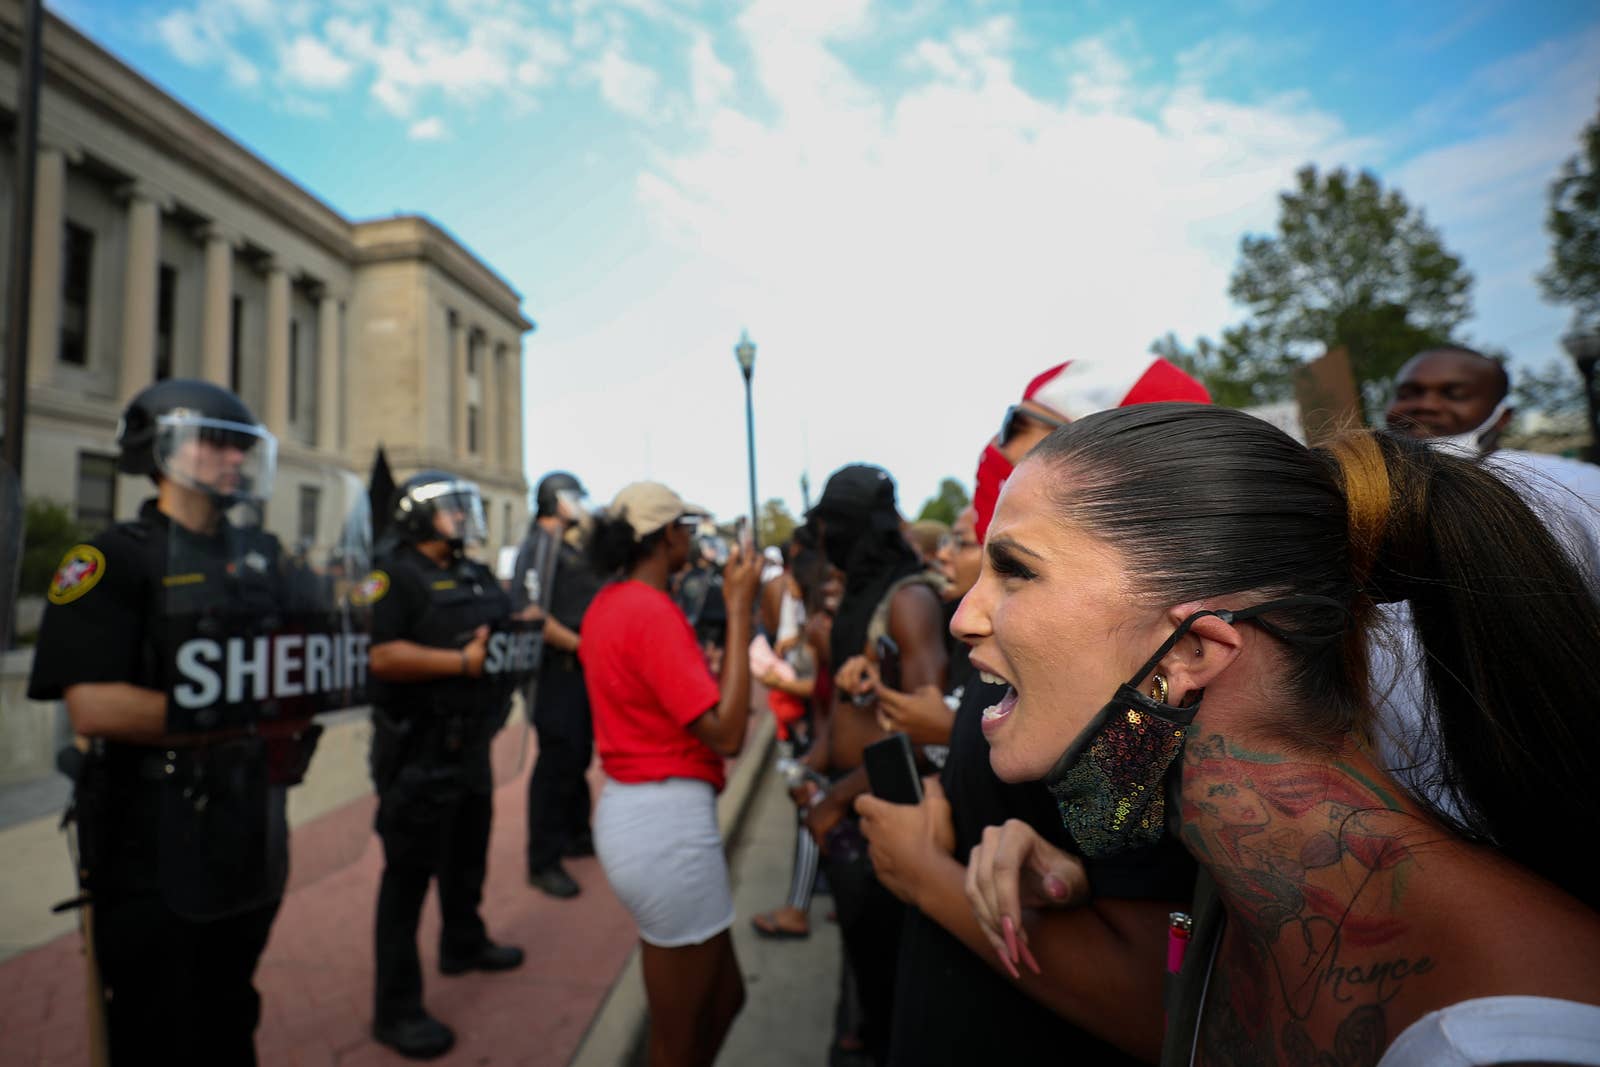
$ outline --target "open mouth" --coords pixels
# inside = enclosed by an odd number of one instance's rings
[[[989,684],[1007,685],[1008,689],[1000,701],[984,710],[982,714],[981,726],[986,735],[990,733],[1009,717],[1017,705],[1018,697],[1016,689],[1003,677],[980,668],[979,673],[981,680]]]

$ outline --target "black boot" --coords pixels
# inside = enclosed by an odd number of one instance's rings
[[[455,1035],[448,1026],[424,1013],[387,1023],[374,1022],[372,1032],[374,1039],[408,1058],[424,1060],[437,1058],[450,1050],[455,1043]]]

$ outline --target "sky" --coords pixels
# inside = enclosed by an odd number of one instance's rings
[[[1033,374],[1067,358],[1138,362],[1168,330],[1187,342],[1244,318],[1225,293],[1243,234],[1271,232],[1280,194],[1301,166],[1370,168],[1421,210],[1477,279],[1467,339],[1511,352],[1514,370],[1559,360],[1568,311],[1541,302],[1533,276],[1546,263],[1545,190],[1600,101],[1600,6],[1592,2],[1294,3],[1254,0],[1154,3],[903,0],[48,0],[48,7],[340,212],[356,220],[412,212],[432,217],[510,282],[538,329],[525,338],[525,435],[530,482],[552,468],[576,471],[598,503],[637,478],[659,479],[726,518],[748,508],[744,389],[732,349],[745,329],[757,347],[754,386],[758,494],[800,510],[803,472],[816,499],[828,474],[849,461],[877,462],[897,477],[902,510],[913,516],[946,476],[970,485],[980,450]]]

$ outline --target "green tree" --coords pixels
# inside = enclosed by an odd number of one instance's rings
[[[1512,401],[1519,419],[1532,415],[1542,416],[1564,431],[1581,431],[1585,423],[1586,399],[1582,381],[1571,364],[1564,361],[1552,360],[1539,370],[1523,370],[1516,373]]]
[[[36,498],[28,501],[24,508],[24,543],[20,570],[18,592],[22,596],[42,596],[46,594],[56,569],[67,550],[84,539],[85,534],[66,506],[50,500]]]
[[[1546,225],[1552,236],[1551,261],[1537,279],[1547,300],[1573,306],[1578,329],[1600,328],[1600,114],[1581,131],[1579,152],[1568,158],[1550,187]]]
[[[1282,193],[1276,233],[1244,236],[1228,294],[1250,313],[1246,323],[1224,332],[1221,343],[1202,339],[1192,351],[1157,341],[1158,354],[1178,353],[1181,363],[1196,370],[1221,403],[1247,405],[1291,396],[1295,369],[1303,361],[1342,345],[1347,351],[1355,379],[1373,403],[1402,364],[1420,350],[1447,342],[1470,313],[1472,277],[1424,218],[1397,190],[1386,190],[1375,175],[1365,170],[1352,177],[1343,167],[1321,175],[1310,165],[1299,170],[1295,189]]]
[[[970,500],[962,484],[954,478],[946,478],[941,481],[937,493],[926,501],[917,517],[917,521],[928,520],[936,520],[952,526],[961,512],[970,505]]]
[[[789,540],[798,524],[781,499],[772,497],[762,505],[759,523],[759,532],[762,545],[780,545]]]
[[[1193,349],[1188,349],[1170,332],[1152,343],[1150,351],[1170,361],[1200,380],[1208,389],[1214,402],[1223,406],[1243,408],[1284,398],[1292,391],[1292,363],[1267,359],[1260,351],[1261,339],[1247,324],[1225,328],[1220,343],[1199,336]]]

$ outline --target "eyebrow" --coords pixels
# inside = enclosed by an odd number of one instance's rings
[[[1003,535],[987,541],[987,547],[992,551],[998,550],[1027,556],[1044,563],[1045,557],[1008,536]]]

